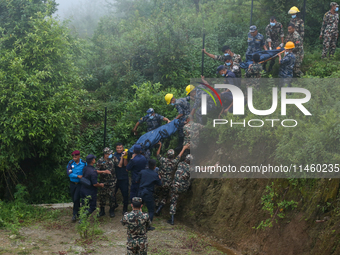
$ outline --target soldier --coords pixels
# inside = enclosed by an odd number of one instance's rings
[[[222,49],[223,55],[214,55],[207,52],[205,51],[207,50],[203,49],[201,50],[208,56],[216,60],[218,60],[225,63],[224,65],[228,68],[227,69],[233,72],[237,78],[241,78],[241,69],[236,70],[236,68],[235,67],[233,71],[232,68],[234,66],[238,66],[238,68],[241,62],[242,62],[241,55],[233,53],[230,48],[230,47],[226,45],[222,47]],[[226,57],[231,56],[233,66],[231,66],[227,64],[228,62],[226,58]]]
[[[154,205],[154,186],[156,185],[160,186],[162,185],[161,181],[161,177],[154,171],[156,167],[156,160],[152,159],[151,158],[148,162],[148,168],[141,171],[140,172],[137,178],[136,182],[139,183],[139,195],[142,199],[144,204],[146,204],[151,222],[153,221],[155,203]],[[148,230],[154,230],[154,228],[149,226]]]
[[[190,162],[193,158],[189,153],[186,157],[184,162],[180,162],[178,166],[177,170],[175,174],[171,189],[171,200],[170,211],[171,219],[167,221],[169,224],[174,225],[174,216],[176,213],[177,200],[178,200],[180,194],[185,192],[189,189],[190,183]]]
[[[167,121],[168,124],[170,121],[169,119],[160,115],[156,113],[155,113],[153,108],[149,108],[146,112],[147,112],[147,115],[141,118],[140,119],[136,124],[133,130],[132,131],[136,134],[137,129],[140,123],[146,122],[147,124],[147,132],[149,132],[161,126],[161,121]]]
[[[187,117],[187,122],[184,127],[183,129],[184,131],[184,141],[183,145],[185,146],[186,145],[190,146],[191,149],[195,149],[197,146],[199,142],[199,131],[204,128],[204,126],[198,123],[193,122],[190,116]]]
[[[125,213],[121,221],[123,225],[127,225],[127,255],[133,254],[137,254],[146,255],[147,253],[148,242],[146,233],[151,223],[148,214],[142,212],[142,198],[138,197],[133,197],[131,206],[133,211],[129,213]]]
[[[166,94],[165,99],[165,100],[168,105],[170,104],[176,107],[178,114],[176,118],[174,118],[179,120],[178,135],[178,144],[177,148],[175,148],[176,151],[180,151],[182,149],[182,145],[184,140],[183,128],[185,120],[186,120],[186,116],[190,114],[190,96],[185,97],[187,98],[183,98],[175,99],[173,95],[174,94]]]
[[[266,42],[267,48],[270,50],[278,48],[276,47],[280,47],[282,48],[284,44],[284,33],[283,28],[281,23],[277,22],[275,17],[273,15],[270,19],[270,23],[266,28],[266,37],[267,37]],[[269,65],[268,72],[271,72],[273,65],[274,67],[275,62],[275,58],[272,58]],[[267,62],[266,61],[263,65],[263,68],[266,72],[266,66]]]
[[[261,77],[261,73],[263,69],[261,64],[259,63],[260,61],[260,55],[257,53],[253,55],[253,64],[249,65],[249,66],[246,72],[246,77],[249,78],[259,78]]]
[[[328,57],[327,56],[328,50],[329,52],[329,57],[334,56],[335,51],[336,47],[336,43],[338,38],[338,32],[339,14],[337,13],[339,8],[337,3],[333,2],[330,4],[331,8],[330,11],[329,11],[324,15],[322,27],[321,28],[320,39],[321,41],[323,35],[324,37],[323,45],[322,58]]]
[[[295,46],[293,42],[287,42],[284,48],[285,48],[285,55],[283,59],[282,58],[280,53],[279,56],[279,60],[280,66],[279,73],[279,77],[282,78],[281,81],[282,86],[288,85],[286,86],[291,87],[291,80],[293,76],[293,70],[295,63],[296,59],[293,53],[293,48],[294,50]]]
[[[299,10],[296,6],[293,6],[288,12],[291,16],[292,17],[289,23],[295,24],[294,25],[295,27],[297,32],[301,37],[302,42],[303,41],[304,35],[304,21],[298,17],[300,11]]]
[[[80,156],[80,152],[81,151],[77,150],[72,152],[72,160],[68,162],[67,169],[67,175],[69,176],[70,180],[70,193],[73,203],[73,214],[72,221],[75,222],[77,217],[79,216],[80,198],[80,189],[81,187],[80,180],[82,177],[83,173],[83,169],[86,165],[86,162],[81,159]]]
[[[250,28],[248,35],[248,41],[247,39],[248,45],[248,47],[246,53],[246,61],[252,60],[251,59],[251,54],[255,53],[253,52],[261,51],[262,46],[265,49],[263,50],[267,50],[267,48],[265,44],[263,35],[259,33],[258,34],[257,28],[255,25],[251,25]]]
[[[120,163],[116,157],[112,157],[112,152],[114,152],[107,147],[103,151],[103,156],[98,161],[96,165],[96,172],[101,175],[99,177],[101,182],[105,184],[104,188],[100,189],[98,196],[99,201],[100,205],[100,212],[98,216],[100,217],[105,215],[105,211],[106,199],[109,198],[109,204],[110,208],[109,213],[111,218],[115,216],[114,212],[115,206],[115,192],[117,180],[116,176],[115,167],[118,167]]]
[[[157,216],[161,214],[160,213],[165,204],[171,188],[172,180],[172,174],[175,170],[179,161],[185,150],[189,148],[189,145],[184,145],[181,151],[177,157],[174,157],[175,153],[173,149],[168,150],[166,155],[167,157],[166,158],[161,156],[160,153],[162,145],[161,141],[160,143],[159,141],[159,147],[157,153],[157,158],[160,164],[159,170],[158,173],[160,175],[162,182],[162,186],[157,188],[156,193],[155,201],[157,209],[155,213]]]
[[[286,38],[286,42],[290,41],[294,43],[295,47],[293,50],[293,52],[296,58],[296,61],[294,67],[294,72],[297,77],[300,77],[304,75],[300,69],[303,59],[304,55],[303,44],[301,36],[299,35],[295,29],[295,25],[290,23],[288,26],[288,34]]]

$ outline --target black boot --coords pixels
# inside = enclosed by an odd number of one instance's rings
[[[100,211],[98,215],[98,217],[104,216],[105,214],[105,207],[100,207]]]
[[[128,205],[124,205],[123,208],[123,216],[127,211]]]
[[[161,212],[161,211],[164,206],[162,203],[158,208],[155,213],[156,216],[159,216]]]
[[[109,214],[111,218],[115,217],[115,212],[114,214],[115,206],[112,207],[110,207]],[[104,213],[105,215],[105,212]]]
[[[168,220],[167,223],[172,224],[170,225],[174,225],[174,214],[172,214],[171,217],[172,218]]]

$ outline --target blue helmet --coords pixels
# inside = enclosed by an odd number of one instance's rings
[[[149,108],[146,112],[147,113],[150,115],[154,113],[154,109],[153,108]]]

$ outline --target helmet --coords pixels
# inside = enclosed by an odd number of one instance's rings
[[[169,157],[173,157],[175,153],[173,149],[169,149],[167,152],[167,156]]]
[[[172,97],[173,99],[173,94],[166,94],[165,96],[165,100],[167,104],[170,104]]]
[[[108,147],[105,147],[103,151],[104,154],[112,154],[113,151]]]
[[[295,14],[299,12],[300,12],[298,8],[295,6],[291,7],[291,8],[288,12],[288,14]]]
[[[295,48],[295,46],[293,42],[289,41],[288,41],[285,46],[284,48],[287,49],[291,49]]]
[[[191,85],[188,85],[186,88],[186,93],[187,91],[186,95],[188,95],[191,91],[195,89],[195,86]]]
[[[154,113],[154,109],[153,108],[149,108],[146,112],[146,113],[150,114]]]
[[[193,160],[193,156],[190,154],[188,154],[185,159],[187,161],[192,161]]]

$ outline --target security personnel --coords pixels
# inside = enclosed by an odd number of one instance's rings
[[[73,203],[73,214],[72,221],[75,222],[77,217],[78,215],[79,217],[80,197],[80,191],[81,185],[79,182],[82,177],[83,173],[83,169],[86,165],[86,162],[81,159],[80,156],[80,150],[76,150],[72,152],[72,157],[73,159],[68,162],[67,169],[67,175],[69,176],[70,180],[70,193]]]
[[[199,141],[199,131],[204,128],[204,126],[198,123],[196,123],[192,120],[190,116],[188,116],[187,121],[187,122],[184,127],[184,133],[185,135],[184,140],[184,144],[182,145],[186,145],[192,149],[193,149],[197,148]]]
[[[297,77],[299,77],[303,76],[303,74],[300,68],[301,67],[304,55],[303,42],[301,37],[295,29],[295,28],[294,24],[290,23],[288,26],[288,34],[286,38],[286,42],[290,41],[294,43],[295,47],[293,50],[293,52],[296,58],[296,61],[294,67],[294,72]]]
[[[139,145],[134,145],[134,154],[133,154],[131,159],[126,167],[127,171],[131,171],[131,182],[130,195],[130,199],[137,196],[138,195],[139,187],[139,183],[136,182],[138,176],[140,171],[144,169],[147,163],[147,162],[146,158],[142,155],[141,154],[141,146]]]
[[[264,50],[267,50],[267,48],[265,44],[264,38],[262,34],[258,33],[257,28],[255,25],[251,25],[249,30],[247,43],[248,41],[248,47],[246,53],[246,61],[252,60],[250,55],[254,53],[254,52],[261,51],[261,50],[263,46]]]
[[[86,158],[87,166],[84,167],[83,172],[83,178],[87,179],[91,182],[91,186],[82,185],[81,188],[81,197],[83,201],[83,205],[84,203],[84,199],[89,197],[89,208],[87,214],[90,215],[96,209],[97,197],[97,188],[99,187],[103,188],[104,187],[104,183],[98,183],[97,180],[98,173],[97,172],[93,166],[95,164],[96,160],[95,161],[96,157],[92,154],[89,154]]]
[[[142,198],[144,203],[147,207],[150,219],[151,223],[152,222],[154,214],[154,206],[155,208],[154,199],[154,186],[156,185],[160,186],[162,185],[161,181],[161,177],[154,171],[156,167],[156,160],[152,159],[151,158],[148,162],[149,167],[148,168],[141,171],[138,176],[136,182],[139,183],[139,194],[138,196]],[[155,229],[150,227],[148,230],[152,230]]]
[[[207,52],[205,51],[207,50],[203,49],[202,50],[205,54],[211,58],[224,62],[224,64],[230,71],[234,72],[234,73],[237,78],[241,78],[241,69],[237,70],[234,67],[234,70],[232,70],[230,65],[227,64],[228,62],[226,58],[226,57],[231,56],[232,60],[234,66],[239,66],[242,61],[241,55],[231,52],[231,50],[229,46],[226,45],[222,47],[222,52],[225,54],[221,55],[214,55]]]
[[[117,159],[118,163],[119,161],[118,167],[116,167],[116,172],[117,182],[115,191],[115,195],[116,195],[119,188],[121,192],[123,197],[123,214],[128,211],[127,210],[129,197],[128,199],[128,193],[129,181],[128,172],[126,171],[126,167],[128,163],[127,158],[127,152],[124,151],[124,147],[122,143],[117,143],[116,146],[116,151],[113,156]],[[117,202],[115,208],[118,207]],[[116,198],[115,201],[117,201]]]
[[[133,197],[131,205],[133,210],[129,213],[125,213],[121,221],[123,225],[127,225],[127,255],[134,254],[140,254],[142,255],[147,254],[148,241],[147,240],[147,230],[151,224],[150,219],[148,214],[142,212],[142,198],[138,197]]]
[[[295,6],[293,6],[288,12],[291,16],[292,17],[289,23],[295,24],[294,25],[294,26],[297,32],[301,37],[301,38],[303,42],[304,36],[304,21],[298,17],[299,14],[297,13],[300,13],[299,9]]]
[[[103,156],[98,161],[96,165],[96,170],[99,175],[100,173],[100,181],[104,183],[105,187],[99,191],[98,195],[100,206],[100,210],[99,217],[103,216],[105,215],[105,211],[106,199],[109,199],[109,204],[110,208],[109,213],[111,218],[115,216],[114,212],[115,206],[114,208],[115,202],[115,192],[117,180],[116,176],[115,169],[118,165],[118,161],[116,158],[112,159],[112,151],[109,147],[105,147],[103,151]]]
[[[328,57],[327,56],[328,50],[329,52],[329,56],[334,56],[337,41],[339,32],[338,33],[339,14],[337,13],[339,9],[339,5],[337,3],[333,2],[329,5],[331,6],[330,12],[329,10],[324,16],[320,34],[320,38],[321,40],[323,35],[324,36],[323,49],[322,54],[322,58]]]
[[[168,105],[170,104],[176,107],[178,114],[176,118],[174,118],[179,120],[178,135],[179,139],[178,140],[178,145],[176,149],[174,149],[179,151],[181,150],[184,139],[183,128],[186,118],[186,116],[190,114],[190,96],[188,96],[184,98],[175,99],[175,97],[171,94],[166,94],[165,96],[165,100]]]
[[[158,173],[160,176],[162,181],[162,185],[161,187],[157,187],[155,201],[157,209],[155,215],[159,215],[162,209],[166,203],[166,201],[169,195],[171,189],[172,179],[172,175],[176,168],[185,150],[189,148],[189,145],[184,145],[182,149],[182,150],[177,157],[174,157],[175,153],[173,149],[168,150],[165,158],[160,155],[162,144],[161,142],[157,143],[160,145],[157,152],[157,160],[158,160],[160,164]]]
[[[280,62],[279,77],[283,79],[281,79],[281,85],[283,86],[287,85],[289,88],[291,85],[291,80],[293,77],[293,71],[296,59],[294,53],[293,55],[293,50],[295,47],[294,43],[289,41],[290,42],[287,42],[284,48],[285,48],[285,55],[282,59],[281,54],[279,54],[279,64]]]
[[[167,121],[168,124],[170,121],[169,119],[160,115],[155,113],[153,108],[149,108],[146,112],[147,112],[147,115],[141,118],[140,119],[136,124],[133,130],[132,131],[136,134],[137,129],[140,123],[146,122],[147,124],[147,132],[149,132],[161,126],[161,121]]]
[[[278,47],[282,48],[284,44],[284,33],[282,24],[276,21],[276,19],[273,15],[270,19],[270,24],[267,25],[266,30],[266,43],[268,47],[266,47],[270,50],[275,49]],[[271,72],[273,66],[274,66],[276,58],[272,58],[269,65],[268,72]],[[263,65],[263,68],[266,72],[266,66],[267,62],[266,61]]]
[[[174,178],[171,190],[171,200],[170,211],[171,219],[167,221],[169,224],[174,225],[174,216],[176,213],[176,208],[179,195],[185,192],[189,189],[190,183],[190,162],[193,159],[190,153],[186,157],[184,162],[180,162],[177,168]]]

